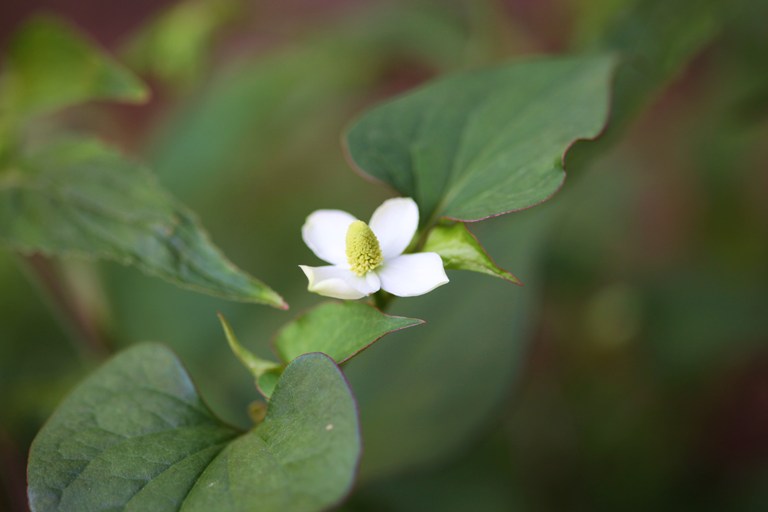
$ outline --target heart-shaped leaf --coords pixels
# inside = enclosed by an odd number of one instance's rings
[[[90,100],[105,99],[140,103],[148,98],[149,92],[145,85],[129,71],[96,46],[63,22],[48,16],[36,18],[24,25],[10,42],[0,95],[0,106],[16,120]]]
[[[274,346],[280,358],[287,362],[303,354],[311,352],[323,352],[340,364],[348,360],[385,335],[398,330],[422,324],[424,320],[387,315],[364,303],[347,301],[345,302],[326,302],[286,325],[278,334],[274,341]]]
[[[342,374],[329,358],[321,354],[308,354],[289,364],[275,390],[264,422],[244,434],[218,420],[201,400],[179,361],[168,349],[158,345],[139,345],[118,355],[82,383],[60,406],[32,443],[29,464],[29,498],[32,511],[202,511],[320,511],[339,501],[351,487],[360,451],[357,416],[353,398]]]
[[[346,149],[352,164],[364,172],[392,186],[404,196],[413,197],[420,205],[422,222],[426,224],[438,217],[472,221],[527,208],[546,200],[558,190],[566,176],[561,161],[574,140],[598,136],[604,125],[608,110],[610,84],[614,60],[604,56],[527,59],[493,68],[471,71],[442,78],[371,110],[352,126],[346,136]]]
[[[76,139],[54,143],[23,158],[10,170],[0,174],[0,242],[23,252],[35,251],[58,255],[76,255],[95,256],[134,266],[149,274],[163,278],[177,285],[233,300],[257,302],[285,308],[282,298],[263,283],[235,267],[212,243],[194,215],[162,189],[149,170],[95,141]]]
[[[521,284],[518,278],[509,272],[497,266],[476,238],[468,229],[465,223],[444,224],[436,225],[431,231],[424,246],[424,251],[439,253],[446,269],[465,270],[474,271],[501,278],[516,284]]]

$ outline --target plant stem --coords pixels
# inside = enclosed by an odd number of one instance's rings
[[[89,355],[104,358],[112,352],[112,347],[103,331],[99,322],[87,310],[80,302],[75,294],[62,277],[58,269],[52,260],[39,254],[20,256],[22,265],[31,281],[35,284],[56,318],[78,347],[82,348]]]
[[[373,302],[375,307],[384,313],[388,309],[395,296],[382,290],[380,290],[373,295]]]
[[[27,504],[25,488],[25,474],[24,461],[19,449],[6,431],[0,429],[0,484],[4,489],[4,493],[7,500],[5,504],[8,508],[8,512],[23,512],[27,510]],[[3,500],[0,499],[0,509],[4,505]]]
[[[405,250],[405,254],[416,253],[421,252],[432,229],[437,224],[429,224],[417,232],[411,243]],[[392,302],[396,297],[393,295],[382,290],[380,290],[373,295],[373,305],[383,312],[386,312]]]

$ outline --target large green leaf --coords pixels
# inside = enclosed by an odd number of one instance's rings
[[[281,297],[261,282],[249,276],[229,262],[211,242],[194,215],[165,192],[147,169],[93,140],[67,140],[55,143],[22,158],[14,168],[0,175],[0,243],[24,252],[36,251],[59,255],[79,254],[96,256],[135,266],[147,273],[163,278],[178,285],[230,299],[263,303],[278,307],[286,307]]]
[[[285,361],[290,361],[303,354],[310,352],[323,352],[339,363],[346,361],[385,335],[398,330],[422,324],[424,320],[386,315],[375,308],[363,303],[347,301],[349,302],[328,302],[321,305],[288,324],[279,332],[274,342],[277,353]]]
[[[546,200],[558,190],[566,176],[561,161],[574,140],[598,136],[607,118],[613,59],[603,56],[582,57],[526,59],[494,68],[472,71],[445,77],[374,109],[363,116],[346,134],[347,151],[353,164],[364,172],[392,186],[402,194],[416,199],[420,206],[423,223],[440,216],[460,220],[477,220],[530,207]]]
[[[21,118],[58,109],[66,106],[91,100],[104,99],[138,102],[146,100],[149,92],[142,82],[95,45],[78,34],[75,30],[52,17],[38,17],[26,24],[10,42],[0,95],[0,108],[14,118]]]
[[[87,379],[65,400],[33,442],[29,464],[29,497],[32,511],[95,511],[122,510],[148,512],[155,511],[311,511],[322,510],[340,500],[351,486],[360,450],[355,404],[343,376],[330,359],[320,354],[310,354],[297,359],[286,369],[274,393],[265,421],[244,435],[217,419],[201,400],[176,356],[163,346],[147,344],[124,351]]]

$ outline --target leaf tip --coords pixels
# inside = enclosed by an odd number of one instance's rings
[[[510,272],[503,269],[503,273],[500,277],[509,282],[518,286],[524,286],[524,283],[516,276]]]
[[[259,378],[266,373],[281,368],[282,364],[263,359],[251,352],[242,345],[237,338],[231,326],[222,313],[216,312],[225,334],[229,346],[236,358],[249,370],[256,380],[258,388]]]
[[[140,105],[148,103],[152,98],[152,90],[147,84],[138,78],[136,78],[129,93],[128,91],[123,98],[124,101]]]
[[[290,309],[289,305],[282,296],[268,288],[265,290],[260,290],[255,294],[253,296],[253,301],[268,305],[280,310],[285,311]]]
[[[228,343],[233,350],[235,350],[235,347],[239,345],[239,343],[235,336],[230,324],[221,312],[217,312],[217,316],[224,331]]]
[[[392,333],[401,330],[422,325],[429,323],[426,320],[418,318],[406,317],[395,316],[389,315],[384,315],[393,319],[397,319],[403,322],[402,326],[399,327],[388,332]]]

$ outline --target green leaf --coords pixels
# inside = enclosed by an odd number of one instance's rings
[[[129,71],[68,25],[52,17],[38,17],[29,22],[12,38],[8,51],[4,79],[0,93],[0,110],[10,111],[12,117],[21,119],[38,114],[53,111],[67,106],[92,100],[118,100],[128,102],[143,102],[148,98],[149,92],[145,85]]]
[[[342,499],[351,488],[361,449],[355,403],[344,377],[332,361],[324,355],[315,353],[302,356],[291,363],[283,373],[272,395],[266,419],[252,433],[242,436],[226,447],[200,477],[183,508],[184,512],[217,510],[302,511],[324,510]]]
[[[229,262],[212,243],[194,215],[164,191],[146,168],[95,141],[70,139],[52,144],[23,157],[14,168],[0,176],[0,243],[23,252],[41,252],[50,254],[95,256],[134,266],[149,274],[163,278],[177,285],[229,299],[262,303],[283,308],[287,307],[281,297],[261,282],[249,276]]]
[[[280,378],[283,371],[283,367],[278,367],[266,371],[259,375],[256,380],[257,389],[265,398],[269,400]]]
[[[229,323],[222,314],[217,314],[221,323],[229,345],[234,354],[253,375],[257,379],[263,374],[271,370],[278,369],[281,365],[277,363],[263,359],[257,356],[240,344]]]
[[[252,374],[258,390],[265,398],[269,399],[283,371],[283,365],[275,362],[263,359],[259,357],[241,345],[230,325],[223,315],[218,315],[223,328],[229,345],[234,354],[240,361]]]
[[[360,450],[357,417],[353,398],[343,376],[330,359],[320,354],[308,354],[289,365],[277,386],[264,421],[244,435],[217,419],[202,401],[177,358],[165,347],[150,344],[136,346],[115,357],[76,388],[38,434],[31,448],[28,471],[30,505],[34,512],[100,510],[165,511],[320,511],[339,501],[351,487]]]
[[[559,189],[565,177],[562,163],[565,153],[575,140],[596,137],[604,126],[608,111],[610,84],[614,60],[604,56],[538,58],[518,61],[498,67],[447,76],[371,110],[352,126],[346,136],[346,147],[351,163],[364,172],[392,186],[403,195],[412,197],[419,203],[423,224],[442,216],[457,220],[477,220],[527,208],[545,201]]]
[[[434,227],[430,232],[423,251],[439,253],[446,269],[465,270],[474,271],[501,278],[516,284],[521,284],[518,278],[509,272],[497,266],[464,223],[455,223],[451,224],[440,224]]]
[[[283,361],[290,361],[303,354],[311,352],[323,352],[340,364],[348,360],[385,335],[395,331],[422,324],[424,320],[386,315],[364,303],[347,301],[324,303],[288,324],[280,331],[274,341],[275,349]]]

